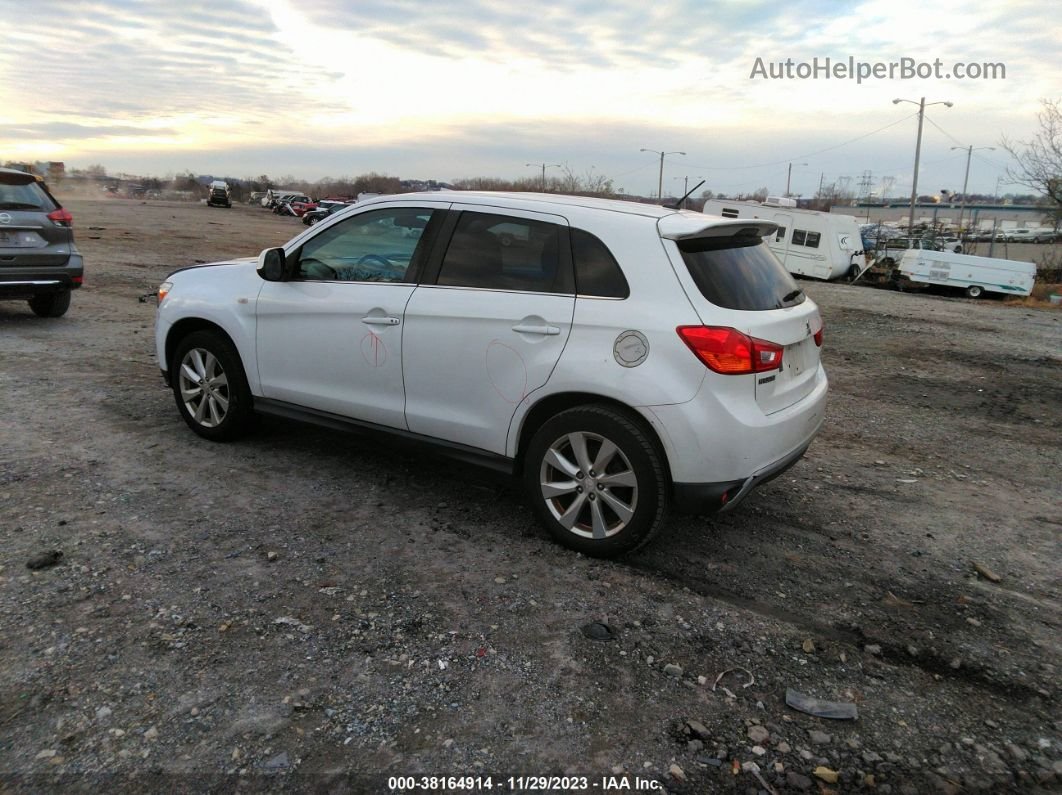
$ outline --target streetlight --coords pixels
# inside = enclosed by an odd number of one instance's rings
[[[561,164],[535,163],[527,163],[526,167],[541,167],[541,181],[543,193],[546,189],[546,179],[545,172],[547,167],[553,167],[562,168]]]
[[[893,104],[898,104],[902,102],[906,102],[919,105],[918,122],[912,191],[910,206],[909,230],[909,236],[913,237],[913,231],[915,207],[917,196],[917,184],[920,154],[920,149],[923,126],[924,111],[927,104],[923,96],[917,104],[912,100],[898,98],[893,100]],[[948,107],[953,107],[953,103],[949,101],[928,103],[928,105],[942,104]]]
[[[677,154],[685,156],[686,152],[676,151],[668,151],[668,152],[644,148],[640,148],[640,152],[652,152],[660,155],[659,177],[658,184],[658,199],[662,201],[662,182],[663,168],[665,155],[672,154]]]
[[[794,164],[793,162],[790,162],[788,166],[787,183],[785,195],[788,198],[790,194],[790,186],[792,169]],[[796,163],[796,165],[801,166],[807,166],[807,163]],[[820,180],[820,188],[821,186],[821,178]]]
[[[995,147],[988,146],[986,147],[974,147],[971,145],[967,147],[951,147],[951,150],[963,150],[967,151],[967,157],[964,181],[963,186],[963,194],[960,209],[960,215],[958,221],[958,230],[960,237],[962,233],[962,223],[966,201],[968,181],[972,151],[979,150],[995,150]]]

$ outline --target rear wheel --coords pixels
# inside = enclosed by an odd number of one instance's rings
[[[228,339],[214,331],[198,331],[187,336],[178,344],[171,367],[173,391],[178,408],[185,421],[194,432],[203,437],[215,441],[228,441],[243,435],[249,426],[253,415],[252,399],[238,352]]]
[[[983,288],[978,285],[970,285],[965,289],[965,293],[967,297],[972,298],[976,298],[980,297],[983,293]]]
[[[587,555],[609,557],[625,554],[646,543],[664,524],[668,506],[668,485],[662,457],[648,432],[628,415],[605,405],[590,405],[566,410],[546,422],[531,439],[524,461],[525,486],[538,518],[558,542]]]
[[[71,300],[71,294],[69,290],[63,290],[59,292],[36,295],[28,300],[28,304],[33,312],[40,317],[58,318],[65,314],[69,308]]]

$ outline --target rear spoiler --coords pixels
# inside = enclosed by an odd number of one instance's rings
[[[724,237],[751,235],[764,237],[774,234],[779,225],[771,221],[760,219],[720,219],[698,213],[688,213],[680,212],[660,218],[657,224],[660,236],[665,239],[678,240],[695,238]]]

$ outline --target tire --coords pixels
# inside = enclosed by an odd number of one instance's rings
[[[581,553],[597,557],[613,557],[629,553],[648,542],[664,525],[669,503],[669,485],[662,454],[649,432],[628,415],[609,406],[592,404],[563,411],[544,423],[532,437],[524,458],[524,485],[538,519],[558,542]]]
[[[972,298],[977,298],[981,296],[984,292],[982,287],[978,285],[970,285],[965,289],[965,293],[967,297]]]
[[[852,263],[847,273],[847,277],[849,281],[854,281],[859,275],[861,269],[856,263]]]
[[[190,428],[200,436],[213,441],[231,441],[245,434],[253,417],[253,402],[239,355],[230,341],[217,332],[204,330],[191,333],[177,344],[170,370],[173,391],[179,412]]]
[[[33,312],[40,317],[53,318],[61,317],[68,311],[71,301],[71,294],[68,289],[53,293],[36,295],[28,300],[28,304]]]

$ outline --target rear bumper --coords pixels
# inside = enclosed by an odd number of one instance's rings
[[[810,442],[742,481],[700,484],[678,483],[673,484],[673,504],[676,510],[688,513],[712,513],[729,511],[737,505],[755,488],[779,476],[799,461],[810,445]]]
[[[75,289],[81,286],[84,270],[83,259],[80,254],[72,254],[65,264],[53,266],[13,266],[7,267],[0,265],[0,298],[6,299],[17,298],[27,298],[37,295]]]
[[[766,415],[746,393],[751,391],[751,385],[717,378],[709,388],[703,386],[694,399],[685,403],[641,408],[641,412],[656,430],[667,457],[673,486],[673,502],[676,509],[696,513],[715,512],[734,507],[754,488],[776,477],[797,462],[812,443],[824,420],[828,382],[820,366],[812,391],[793,405]]]

